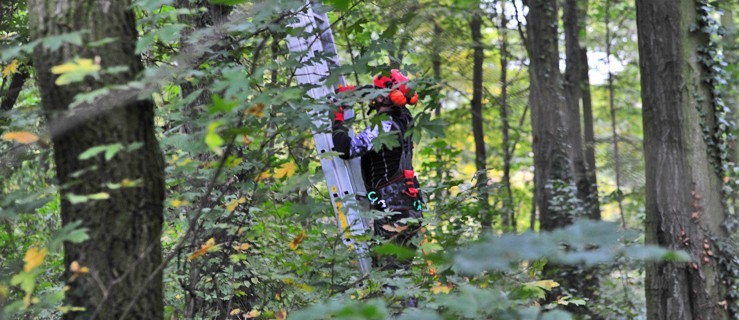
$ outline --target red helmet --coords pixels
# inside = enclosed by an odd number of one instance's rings
[[[408,78],[396,69],[392,69],[390,77],[385,76],[381,74],[376,76],[373,81],[375,88],[384,89],[392,89],[388,97],[393,104],[397,106],[403,106],[408,103],[413,104],[417,103],[418,97],[417,92],[410,96],[409,95],[410,91],[406,85]]]

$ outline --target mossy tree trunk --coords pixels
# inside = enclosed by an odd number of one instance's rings
[[[67,282],[64,305],[82,307],[85,311],[66,313],[64,319],[90,319],[95,312],[98,319],[119,319],[130,303],[134,302],[128,315],[132,319],[163,319],[163,294],[161,273],[154,273],[162,261],[161,236],[164,197],[163,158],[155,133],[154,120],[154,105],[150,99],[140,98],[130,89],[111,89],[111,94],[96,98],[94,102],[82,104],[70,112],[68,108],[76,95],[111,85],[123,85],[135,79],[143,68],[140,58],[134,53],[137,37],[134,15],[129,1],[58,0],[28,0],[30,30],[33,40],[84,30],[82,46],[65,43],[56,51],[37,46],[33,54],[39,88],[53,143],[55,164],[61,192],[61,218],[64,225],[80,220],[91,238],[80,244],[65,243],[64,260],[67,271],[73,261],[90,268],[90,273]],[[100,75],[99,80],[88,76],[84,81],[65,85],[54,84],[58,76],[50,72],[53,66],[70,62],[75,58],[97,60],[103,69],[116,66],[125,66],[127,71]],[[126,147],[141,145],[134,151],[122,150],[108,160],[101,154],[84,161],[79,159],[80,154],[94,146],[120,144]],[[103,193],[109,194],[109,198],[76,203],[68,201],[72,196]],[[113,189],[106,186],[120,183],[125,180],[131,181],[134,186]],[[103,45],[90,45],[101,40],[110,41]],[[72,274],[68,271],[64,278],[69,280]]]
[[[710,237],[725,237],[727,232],[720,226],[725,217],[721,199],[721,179],[715,166],[720,166],[720,160],[708,155],[709,145],[704,139],[703,128],[711,131],[715,123],[710,85],[703,80],[706,71],[699,61],[699,49],[708,44],[708,37],[689,30],[697,20],[696,0],[637,0],[636,4],[642,90],[646,176],[646,242],[689,252],[694,261],[689,263],[658,262],[648,264],[646,270],[647,318],[651,320],[664,319],[728,319],[728,313],[720,303],[725,303],[726,287],[722,284],[713,253],[717,251]]]

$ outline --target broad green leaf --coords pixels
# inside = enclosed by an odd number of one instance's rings
[[[91,158],[103,152],[105,156],[105,160],[111,160],[115,155],[117,153],[125,147],[121,144],[117,143],[115,144],[103,145],[90,148],[79,155],[78,158],[81,160],[86,160]]]

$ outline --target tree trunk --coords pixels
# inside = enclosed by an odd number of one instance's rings
[[[510,138],[509,108],[508,101],[508,80],[507,73],[508,69],[507,34],[507,24],[508,22],[505,10],[506,1],[501,1],[501,18],[499,27],[500,45],[500,58],[501,72],[500,76],[501,88],[501,94],[499,100],[502,126],[501,131],[504,156],[503,173],[503,183],[505,190],[505,200],[503,201],[502,226],[505,231],[516,231],[515,211],[513,205],[514,201],[511,186],[510,175],[512,155],[513,149],[511,145]]]
[[[532,110],[531,120],[532,124],[535,173],[535,186],[536,203],[539,210],[540,226],[541,230],[551,230],[572,224],[574,208],[569,205],[570,200],[577,195],[570,192],[572,181],[570,171],[572,167],[569,160],[570,149],[566,141],[567,136],[564,126],[566,104],[559,66],[557,19],[557,0],[529,0],[529,13],[527,18],[530,64],[530,89],[529,100]],[[590,281],[581,267],[560,265],[550,263],[545,266],[543,273],[561,284],[547,294],[547,302],[554,302],[559,296],[570,295],[577,297],[587,297],[591,294]],[[569,305],[564,308],[578,315],[592,314],[586,306]]]
[[[715,259],[708,252],[715,249],[711,237],[726,237],[726,232],[719,226],[725,217],[721,201],[721,180],[714,165],[722,165],[708,154],[708,147],[703,135],[702,118],[706,128],[713,128],[714,116],[710,84],[702,80],[706,71],[699,61],[698,49],[708,44],[708,37],[688,30],[697,22],[697,3],[692,0],[636,0],[643,109],[645,169],[646,173],[646,242],[670,248],[688,251],[695,261],[688,263],[658,262],[646,264],[647,319],[728,319],[727,311],[719,304],[725,299],[726,287],[720,280]]]
[[[577,190],[577,196],[582,205],[583,215],[590,218],[599,218],[599,213],[593,213],[593,205],[597,206],[598,198],[597,194],[592,194],[593,186],[596,182],[590,180],[589,170],[585,156],[580,113],[580,103],[584,89],[583,78],[583,69],[588,70],[587,60],[582,60],[582,49],[579,39],[580,34],[584,29],[583,21],[580,20],[582,10],[578,7],[583,4],[581,0],[565,0],[563,17],[565,34],[566,63],[564,87],[567,104],[566,112],[567,124],[567,139],[570,146],[570,158],[574,180]]]
[[[215,25],[219,25],[225,22],[233,7],[224,5],[212,4],[208,1],[202,0],[176,0],[175,4],[177,8],[189,9],[196,12],[201,8],[205,8],[205,11],[195,14],[179,16],[180,22],[189,26],[182,31],[180,45],[180,53],[185,54],[194,50],[198,43],[191,43],[190,35],[196,30],[203,29]],[[197,91],[201,90],[197,97],[183,107],[183,113],[190,119],[195,119],[201,111],[199,109],[211,103],[211,93],[205,89],[212,83],[212,79],[194,84],[188,81],[184,81],[180,83],[181,95],[183,99]],[[184,121],[183,128],[184,133],[190,134],[197,130],[191,126],[193,121]],[[206,57],[204,56],[197,59],[199,61],[203,61]],[[216,45],[213,51],[219,50]]]
[[[481,16],[477,8],[469,23],[471,32],[474,49],[473,54],[473,97],[471,103],[472,125],[473,133],[475,144],[475,160],[477,172],[477,183],[479,207],[479,215],[481,219],[481,224],[484,229],[490,229],[492,225],[492,220],[489,203],[487,185],[488,179],[486,165],[486,155],[483,125],[482,106],[483,84],[483,71],[484,55],[481,30],[482,22]]]
[[[597,170],[595,156],[595,146],[594,123],[588,68],[581,68],[582,92],[582,101],[585,153],[588,181],[592,182],[590,193],[593,197],[590,202],[589,207],[590,211],[588,215],[591,219],[601,220],[601,212],[599,202],[599,194],[597,180]],[[588,65],[587,48],[581,48],[580,55],[581,65]]]
[[[10,81],[8,89],[2,92],[0,104],[0,111],[9,111],[13,108],[26,81],[29,76],[29,72],[25,67],[21,66],[16,73],[14,73]]]
[[[550,230],[571,224],[571,218],[568,212],[551,208],[550,204],[556,190],[548,187],[562,184],[569,184],[571,180],[569,172],[570,168],[568,159],[569,149],[565,141],[565,131],[562,125],[564,117],[565,102],[563,94],[562,80],[559,70],[559,65],[557,26],[557,9],[556,0],[529,0],[529,13],[527,17],[527,24],[528,42],[530,49],[530,86],[529,103],[532,109],[531,118],[532,125],[537,202],[542,230]]]
[[[438,42],[441,38],[443,30],[437,21],[433,21],[434,27],[433,25],[434,39],[436,40],[433,45],[432,59],[432,68],[435,81],[440,85],[441,81],[441,66],[440,45]],[[437,147],[435,152],[436,162],[436,179],[438,180],[438,184],[442,184],[444,180],[444,171],[441,165],[443,161],[441,147]],[[434,111],[434,115],[437,119],[441,117],[441,104],[439,100],[436,100],[436,106]],[[443,190],[438,190],[435,194],[435,199],[439,200],[444,194]]]
[[[84,311],[66,313],[64,319],[89,319],[95,311],[100,319],[117,319],[121,317],[129,303],[135,302],[129,314],[132,319],[163,319],[163,293],[161,272],[146,282],[162,261],[160,240],[163,218],[164,187],[162,154],[155,136],[153,104],[150,99],[124,98],[129,95],[108,95],[107,104],[84,104],[75,108],[76,112],[95,115],[85,119],[74,118],[74,114],[66,112],[75,95],[110,85],[121,85],[133,80],[143,67],[139,57],[134,52],[137,34],[133,11],[127,1],[57,0],[29,0],[29,22],[32,39],[36,39],[84,30],[83,43],[112,39],[116,40],[103,46],[85,47],[67,43],[53,51],[38,46],[33,54],[43,108],[50,124],[61,121],[77,121],[77,125],[63,131],[52,131],[56,171],[61,189],[61,215],[63,226],[79,220],[91,239],[79,244],[65,243],[64,262],[66,271],[73,261],[90,268],[90,274],[68,282],[64,305],[82,307]],[[81,82],[65,85],[55,85],[56,76],[51,73],[51,67],[72,61],[75,57],[100,61],[101,68],[125,65],[129,71],[112,74],[103,74],[96,80],[89,77]],[[92,147],[111,144],[121,144],[127,147],[139,143],[143,145],[136,150],[122,150],[109,160],[101,154],[87,160],[79,160],[79,155]],[[68,201],[72,195],[87,195],[108,192],[108,199],[74,203]],[[106,184],[119,183],[125,179],[138,182],[135,187],[107,189]],[[63,279],[68,279],[73,275],[68,270]]]
[[[608,103],[610,112],[612,137],[612,144],[614,152],[615,175],[616,181],[616,192],[619,211],[623,228],[627,228],[623,206],[621,183],[620,155],[619,151],[616,109],[615,102],[615,90],[613,73],[611,71],[611,62],[610,62],[612,39],[610,25],[610,10],[611,0],[606,0],[605,7],[605,13],[606,45],[606,62],[608,70],[608,76],[607,83],[609,103]]]
[[[583,78],[583,69],[587,75],[588,65],[587,60],[582,59],[583,49],[580,44],[579,37],[584,28],[583,21],[579,21],[583,11],[580,7],[584,1],[578,0],[564,0],[563,17],[565,35],[566,63],[564,87],[567,105],[566,109],[567,127],[567,137],[570,147],[570,157],[572,172],[577,192],[577,197],[580,202],[581,216],[593,219],[600,219],[599,211],[593,212],[594,208],[598,208],[598,195],[592,193],[596,182],[591,180],[583,148],[583,135],[581,129],[580,103],[584,89]],[[597,272],[595,268],[584,268],[582,272],[582,280],[578,283],[580,294],[592,300],[597,299],[599,283]],[[594,314],[588,309],[578,311],[588,312],[591,319],[601,319],[600,315]],[[592,126],[592,111],[590,120]]]
[[[566,109],[565,116],[566,120],[567,140],[570,147],[570,161],[572,165],[573,178],[576,186],[578,199],[585,205],[588,197],[588,185],[582,140],[580,118],[581,76],[580,68],[581,68],[579,56],[580,47],[578,38],[580,26],[578,21],[577,0],[564,0],[564,13],[563,17],[565,36],[566,66],[563,83],[566,101]]]

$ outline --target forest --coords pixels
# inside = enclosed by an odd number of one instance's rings
[[[739,46],[735,0],[13,0],[0,0],[0,319],[550,319],[739,320],[739,128]]]

